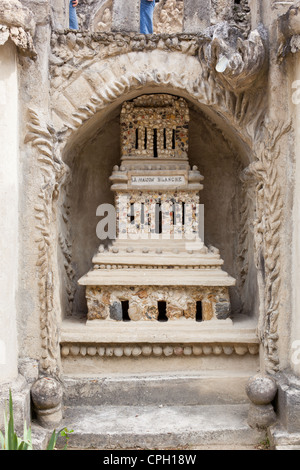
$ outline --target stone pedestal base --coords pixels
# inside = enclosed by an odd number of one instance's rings
[[[251,428],[266,429],[275,423],[277,419],[272,404],[266,405],[257,405],[251,404],[249,409],[248,418],[248,423]]]
[[[276,408],[278,419],[278,421],[276,425],[269,428],[268,432],[269,438],[272,448],[279,450],[300,450],[300,379],[288,372],[278,375],[276,378],[278,388],[278,392],[276,400]]]
[[[277,393],[277,385],[274,379],[266,375],[258,374],[250,379],[247,385],[246,390],[248,397],[251,402],[248,415],[248,423],[250,427],[260,429],[267,429],[275,423],[277,419],[272,403]]]
[[[62,420],[62,397],[63,393],[61,385],[54,379],[50,377],[44,377],[35,382],[31,389],[31,394],[38,422],[42,427],[55,429],[55,427],[59,425]]]
[[[300,433],[300,379],[292,375],[287,373],[279,376],[277,381],[278,383],[278,396],[277,405],[279,417],[281,423],[284,427],[288,433]]]

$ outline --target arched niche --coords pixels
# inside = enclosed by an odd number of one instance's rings
[[[167,87],[157,87],[149,86],[138,90],[134,90],[122,96],[93,116],[76,131],[66,145],[63,152],[63,159],[70,168],[71,176],[69,183],[61,194],[60,207],[68,206],[69,241],[71,246],[73,276],[71,285],[66,275],[63,256],[59,255],[59,267],[61,278],[61,296],[63,316],[72,315],[75,319],[85,317],[87,311],[84,288],[77,285],[77,280],[91,268],[91,260],[100,243],[96,233],[96,227],[99,220],[96,215],[96,209],[101,203],[114,203],[109,179],[114,165],[120,165],[120,130],[119,121],[121,106],[123,102],[148,93],[167,93],[184,97],[188,102],[190,111],[189,142],[189,157],[191,165],[197,165],[204,178],[204,189],[201,193],[201,201],[205,207],[205,242],[219,248],[221,256],[225,262],[224,269],[237,280],[237,286],[231,289],[231,298],[234,316],[241,313],[251,316],[257,314],[257,284],[252,235],[250,225],[245,226],[244,210],[246,206],[250,216],[252,206],[243,189],[241,173],[253,160],[251,149],[244,143],[238,130],[212,109],[196,102],[187,93]],[[247,261],[241,259],[241,252],[247,253]],[[73,300],[71,308],[68,296]],[[245,263],[248,269],[244,273]]]

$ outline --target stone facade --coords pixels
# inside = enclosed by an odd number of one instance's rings
[[[245,379],[261,374],[251,382],[249,422],[253,428],[268,428],[273,445],[299,444],[299,363],[299,182],[299,2],[213,0],[200,3],[204,13],[199,16],[198,2],[162,0],[155,12],[155,35],[139,35],[139,1],[130,0],[134,15],[121,10],[119,0],[82,0],[78,9],[80,31],[68,30],[68,2],[33,0],[2,0],[0,7],[0,97],[1,115],[0,138],[5,155],[1,163],[1,203],[2,225],[0,291],[0,402],[2,407],[9,388],[14,390],[20,421],[30,418],[30,386],[43,376],[63,383],[71,378],[79,385],[79,378],[87,369],[91,380],[98,381],[102,373],[109,378],[138,373],[165,374],[183,372],[217,375],[221,369],[227,389],[232,380],[239,380],[237,390],[245,389]],[[122,121],[122,107],[144,96],[174,96],[177,103],[185,102],[189,112],[188,130],[183,131],[180,150],[171,158],[191,168],[167,168],[189,178],[205,176],[201,198],[205,211],[205,241],[207,247],[202,264],[193,262],[193,254],[187,253],[184,264],[178,261],[174,252],[167,261],[157,252],[151,270],[143,260],[152,250],[145,243],[125,247],[99,243],[96,233],[98,205],[115,203],[110,187],[121,185],[122,149],[134,154],[134,139],[122,147],[119,137],[128,124]],[[201,285],[201,296],[194,294],[202,271],[207,273],[223,272],[236,281],[236,285]],[[172,126],[157,136],[160,165],[169,165],[164,142],[174,142]],[[146,162],[155,145],[144,138],[142,125],[137,133],[142,140],[145,171],[163,171]],[[92,268],[95,276],[108,281],[88,285],[89,315],[84,286],[77,282]],[[67,396],[53,383],[58,396],[49,398],[54,421],[61,418],[61,397]],[[274,379],[278,390],[276,397],[261,405],[257,401],[266,384],[273,384]],[[120,303],[127,301],[130,315],[155,320],[121,322]],[[157,302],[166,302],[167,316],[177,318],[171,322],[157,322]],[[146,291],[133,276],[137,266],[150,277]],[[195,322],[195,304],[188,303],[202,301],[202,315],[209,321]],[[136,176],[131,161],[125,172],[130,181]],[[164,193],[168,204],[176,189],[168,187]],[[230,299],[231,317],[222,321],[223,312],[227,316]],[[147,309],[140,312],[136,304],[147,304]],[[133,263],[136,253],[141,257],[141,264]],[[151,192],[145,185],[143,189],[150,200]],[[127,262],[119,263],[120,250]],[[39,395],[51,393],[46,386]],[[209,393],[217,400],[212,385]],[[107,300],[110,295],[114,300],[108,307]],[[216,390],[220,390],[222,381],[217,381]],[[172,272],[167,283],[165,272]],[[35,397],[37,409],[42,401]],[[137,196],[130,204],[141,202]],[[191,283],[184,286],[184,277]]]
[[[166,302],[166,315],[167,319],[171,320],[183,318],[196,320],[196,306],[197,302],[202,302],[202,312],[200,321],[208,321],[214,318],[226,319],[230,313],[230,305],[229,296],[226,288],[202,288],[201,290],[196,288],[159,288],[155,287],[147,288],[105,288],[89,287],[87,291],[88,315],[88,320],[99,319],[110,319],[120,321],[124,319],[122,308],[123,299],[129,302],[128,315],[129,319],[135,321],[145,320],[146,321],[157,321],[159,316],[158,302]]]

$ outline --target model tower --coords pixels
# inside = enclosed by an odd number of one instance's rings
[[[110,178],[115,196],[116,222],[116,237],[108,249],[101,245],[93,260],[93,269],[79,280],[79,284],[86,286],[86,295],[88,306],[88,320],[133,321],[161,321],[185,319],[203,321],[228,318],[231,312],[228,288],[236,283],[222,268],[223,263],[217,248],[204,246],[201,235],[203,223],[201,216],[199,192],[204,188],[201,183],[203,179],[197,167],[190,168],[188,157],[189,108],[185,100],[171,95],[159,94],[141,96],[123,105],[121,113],[121,167],[115,167]]]

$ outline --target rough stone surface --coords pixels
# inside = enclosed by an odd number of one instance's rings
[[[114,302],[110,307],[110,319],[117,321],[122,321],[123,317],[122,312],[122,306],[120,302]]]
[[[30,9],[26,8],[19,0],[2,0],[0,6],[0,24],[4,24],[8,26],[12,26],[23,29],[30,32],[33,35],[35,31],[35,25],[34,16]]]
[[[278,395],[277,404],[279,416],[282,423],[286,430],[291,433],[300,433],[300,383],[298,378],[291,374],[284,374],[279,377],[278,383]]]
[[[78,378],[65,376],[63,380],[64,390],[64,405],[69,406],[77,406],[81,405],[90,406],[160,406],[185,405],[189,406],[196,405],[211,405],[216,404],[221,405],[248,404],[245,388],[249,375],[241,373],[227,381],[226,373],[220,372],[212,374],[208,372],[200,374],[169,374],[168,376],[155,374],[145,374],[128,376],[104,377],[99,378],[91,377]],[[148,351],[143,350],[142,354]]]
[[[70,448],[120,449],[133,448],[151,449],[164,447],[173,448],[184,446],[232,444],[241,445],[258,444],[262,439],[262,434],[255,430],[250,429],[246,422],[247,406],[241,405],[224,406],[195,406],[159,407],[155,406],[133,407],[67,407],[63,424],[68,427],[72,424],[73,433],[70,439]]]
[[[44,427],[48,427],[48,428],[57,426],[62,421],[62,408],[61,410],[63,392],[62,388],[58,381],[50,377],[45,377],[36,381],[31,388],[31,395],[32,399],[39,423]]]
[[[0,430],[4,431],[4,412],[8,413],[9,407],[9,392],[11,391],[13,403],[14,418],[15,428],[18,433],[23,433],[24,427],[24,422],[26,422],[28,427],[29,427],[31,420],[30,388],[23,376],[19,375],[15,381],[7,383],[0,383]]]
[[[125,2],[121,0],[114,0],[113,4],[112,27],[112,31],[120,31],[139,32],[140,19],[139,16],[139,3],[135,0],[129,0]]]
[[[19,359],[19,372],[26,380],[28,384],[32,384],[38,380],[39,372],[39,365],[38,360],[34,360],[29,358],[25,358],[23,359]]]
[[[88,286],[86,292],[88,307],[88,320],[107,320],[112,319],[121,322],[123,318],[121,301],[125,299],[129,302],[129,307],[128,311],[129,317],[132,321],[144,320],[145,321],[157,321],[159,313],[158,308],[158,302],[166,302],[166,317],[171,320],[180,319],[189,319],[196,320],[196,302],[202,302],[202,318],[198,321],[209,321],[213,319],[226,320],[231,314],[230,302],[224,300],[228,294],[226,287],[172,287],[154,286],[138,287],[134,286],[130,287],[94,287]],[[105,272],[103,267],[100,273]],[[132,269],[137,269],[134,265]]]
[[[33,37],[35,33],[35,28],[36,26],[33,13],[18,0],[3,0],[0,5],[0,45],[4,44],[9,37],[12,40],[23,54],[28,55],[33,58],[36,58],[36,53],[33,42]]]
[[[246,389],[247,394],[250,400],[256,405],[269,405],[274,399],[276,395],[277,391],[277,384],[275,380],[271,377],[260,375],[251,378],[248,383]]]
[[[184,9],[184,18],[183,29],[185,33],[197,33],[206,29],[210,25],[211,5],[211,0],[185,0]]]
[[[248,415],[248,423],[251,428],[266,429],[273,425],[277,420],[276,414],[272,405],[257,405],[251,404]]]

